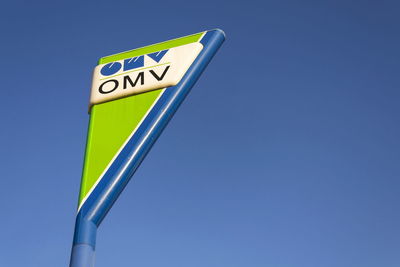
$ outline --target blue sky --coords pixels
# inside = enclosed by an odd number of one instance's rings
[[[18,266],[51,267],[68,265],[88,120],[87,111],[92,70],[99,57],[217,27],[226,31],[227,40],[179,110],[99,229],[97,244],[96,267],[114,266],[267,267],[362,267],[399,266],[400,262],[400,165],[399,46],[399,1],[173,1],[6,1],[0,10],[1,48],[1,106],[0,156],[2,175],[0,181],[0,208],[3,214],[0,223],[0,266]]]

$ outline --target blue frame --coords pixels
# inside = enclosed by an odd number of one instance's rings
[[[130,139],[112,164],[109,169],[82,206],[77,215],[76,219],[73,245],[71,255],[70,267],[94,267],[94,257],[97,229],[106,215],[141,163],[174,114],[217,51],[225,40],[225,35],[223,31],[219,29],[208,31],[200,41],[204,47],[194,62],[190,67],[180,82],[175,86],[166,89],[137,131]]]

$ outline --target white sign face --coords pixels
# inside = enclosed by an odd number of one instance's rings
[[[177,85],[203,48],[202,44],[197,42],[184,45],[152,53],[96,66],[94,70],[92,83],[90,105],[96,104],[144,92]]]

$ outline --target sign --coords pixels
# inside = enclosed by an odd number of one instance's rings
[[[101,58],[94,69],[89,108],[90,118],[76,220],[70,267],[93,267],[97,229],[108,212],[174,114],[221,45],[225,39],[224,33],[220,30],[216,29],[195,34]]]
[[[188,68],[193,62],[203,48],[202,44],[197,42],[180,46],[143,55],[136,56],[113,62],[99,65],[94,69],[91,93],[90,105],[98,104],[104,102],[165,87],[169,87],[178,84]]]

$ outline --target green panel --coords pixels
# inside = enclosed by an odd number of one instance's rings
[[[159,43],[144,47],[124,52],[104,57],[99,60],[98,64],[104,64],[124,59],[155,52],[187,44],[197,42],[200,38],[204,32],[195,34],[179,38],[164,42]]]
[[[80,205],[112,160],[116,154],[143,118],[162,91],[161,89],[95,105],[91,109],[91,114],[87,139],[85,158],[80,191],[79,204]],[[101,58],[98,64],[103,64],[136,56],[155,52],[199,41],[203,33],[200,33],[156,44]]]
[[[162,89],[132,96],[96,105],[92,109],[88,133],[85,160],[82,179],[79,203],[81,202],[103,172],[112,159],[142,119],[162,91]]]

